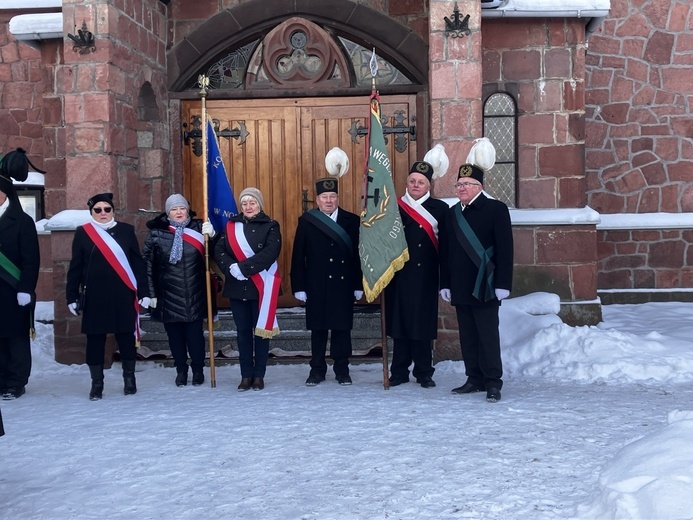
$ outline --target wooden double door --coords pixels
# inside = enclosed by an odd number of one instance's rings
[[[289,275],[292,249],[298,217],[305,211],[315,207],[315,180],[328,176],[324,163],[325,154],[336,145],[349,155],[350,167],[348,173],[339,179],[340,207],[358,214],[360,210],[366,158],[366,142],[365,129],[369,115],[369,101],[366,96],[344,98],[259,99],[251,100],[209,100],[206,105],[208,115],[218,122],[219,130],[236,130],[234,137],[220,137],[220,150],[234,194],[238,195],[243,188],[251,186],[259,188],[264,196],[265,212],[279,222],[283,241],[279,264],[284,296],[280,300],[280,306],[292,306],[298,303],[292,296]],[[403,127],[416,127],[416,95],[398,95],[381,97],[381,110],[386,127],[399,128],[398,133],[386,134],[388,148],[397,194],[403,195],[410,164],[417,159],[415,128],[409,128],[414,135],[408,134]],[[197,155],[191,143],[183,147],[184,193],[194,208],[203,208],[204,154]],[[201,111],[201,101],[186,101],[182,107],[182,119],[189,124]]]

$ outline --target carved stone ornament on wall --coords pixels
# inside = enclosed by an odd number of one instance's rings
[[[266,86],[289,88],[308,88],[315,86],[350,87],[350,82],[346,60],[332,37],[323,29],[305,19],[295,17],[287,20],[268,33],[252,58],[246,80],[247,86],[256,88]]]

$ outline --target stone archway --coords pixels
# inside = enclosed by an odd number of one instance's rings
[[[284,20],[297,15],[319,24],[329,27],[337,32],[350,35],[377,48],[378,54],[395,63],[418,84],[425,85],[428,81],[428,44],[408,28],[372,8],[345,0],[326,0],[312,4],[309,12],[298,8],[294,3],[283,0],[253,0],[220,12],[201,25],[187,37],[168,52],[168,68],[169,90],[174,92],[183,90],[200,68],[200,64],[209,62],[223,50],[236,46],[263,32],[267,32]]]

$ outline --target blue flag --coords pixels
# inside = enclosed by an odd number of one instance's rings
[[[208,117],[207,122],[207,161],[206,161],[208,189],[208,217],[216,232],[221,233],[225,228],[226,224],[231,217],[238,214],[238,210],[232,189],[230,185],[220,152],[217,138],[212,124],[212,120]]]

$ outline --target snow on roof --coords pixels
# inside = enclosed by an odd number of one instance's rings
[[[0,0],[0,10],[17,10],[38,9],[62,7],[62,0]]]
[[[10,33],[18,40],[39,40],[46,39],[63,38],[63,16],[61,12],[56,13],[45,13],[27,14],[15,16],[10,19],[9,26]]]
[[[608,14],[610,7],[610,0],[505,0],[498,8],[482,8],[482,18],[508,17],[602,17]]]

